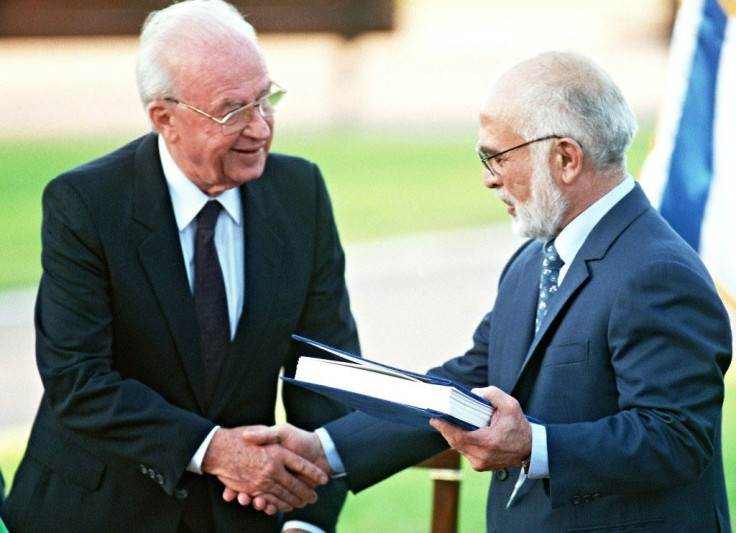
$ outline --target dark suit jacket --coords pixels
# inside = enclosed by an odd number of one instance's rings
[[[653,209],[638,186],[599,221],[574,259],[549,309],[546,325],[533,337],[538,282],[542,258],[541,243],[530,241],[517,250],[502,274],[494,310],[485,317],[475,332],[472,350],[432,371],[471,387],[493,384],[516,397],[527,415],[540,419],[547,428],[550,479],[526,481],[509,510],[504,509],[518,475],[518,467],[494,473],[487,506],[487,531],[612,531],[709,532],[730,531],[721,449],[721,409],[724,391],[723,377],[730,362],[732,346],[728,318],[712,282],[695,252],[679,238]],[[356,492],[441,449],[444,444],[438,435],[380,422],[358,413],[326,425],[348,472],[347,485]]]
[[[171,203],[160,163],[155,135],[148,135],[102,158],[54,179],[44,192],[42,279],[36,304],[37,360],[45,390],[27,449],[2,513],[11,531],[175,531],[192,491],[209,493],[214,519],[220,531],[271,531],[278,528],[278,518],[221,501],[222,487],[215,477],[185,473],[190,458],[214,425],[273,424],[279,371],[292,376],[299,354],[289,335],[296,332],[357,351],[359,347],[344,280],[344,259],[324,182],[316,165],[293,157],[270,154],[262,177],[241,187],[245,219],[245,308],[210,405],[205,405],[196,320]],[[284,388],[284,404],[289,421],[308,430],[347,412],[341,407],[288,386]],[[344,488],[334,485],[325,490],[320,502],[297,516],[330,530],[344,499]]]

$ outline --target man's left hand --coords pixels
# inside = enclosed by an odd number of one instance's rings
[[[489,426],[472,431],[466,431],[453,424],[437,419],[430,420],[430,424],[442,434],[452,448],[457,450],[467,458],[474,470],[479,471],[495,470],[511,466],[519,466],[524,459],[530,456],[532,439],[531,426],[524,414],[517,400],[496,387],[473,389],[474,393],[489,400],[495,408]]]

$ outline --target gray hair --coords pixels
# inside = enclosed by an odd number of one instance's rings
[[[257,45],[257,38],[255,30],[235,7],[222,0],[184,0],[161,10],[150,13],[143,25],[140,38],[141,42],[136,69],[138,89],[141,101],[145,107],[153,100],[176,96],[176,87],[172,72],[173,66],[183,58],[190,57],[198,50],[205,46],[240,38],[249,39]]]
[[[516,94],[518,95],[515,120],[519,135],[529,139],[552,134],[571,137],[579,142],[595,170],[602,172],[618,172],[625,169],[627,151],[637,130],[636,120],[630,107],[615,82],[598,66],[586,57],[571,52],[546,52],[518,64],[510,70],[519,70],[523,80]],[[543,150],[545,146],[534,146],[538,150]]]

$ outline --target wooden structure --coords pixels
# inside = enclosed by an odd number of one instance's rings
[[[419,467],[431,469],[430,476],[433,481],[432,529],[431,533],[456,533],[458,529],[458,517],[460,482],[463,476],[460,466],[460,454],[455,450],[449,449],[417,465]]]
[[[0,0],[0,37],[137,35],[148,13],[171,4],[172,0],[60,0]],[[259,33],[285,33],[318,32],[334,33],[350,39],[367,32],[388,31],[394,29],[394,0],[231,0],[254,26]]]

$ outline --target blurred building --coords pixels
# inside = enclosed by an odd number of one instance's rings
[[[279,127],[306,128],[348,124],[362,126],[475,127],[478,105],[487,86],[498,70],[522,56],[546,48],[573,49],[593,57],[607,69],[621,85],[642,119],[655,116],[662,91],[673,12],[673,0],[621,0],[614,2],[515,0],[253,0],[236,2],[261,34],[261,43],[273,79],[288,89],[289,95],[279,116]],[[168,1],[100,0],[91,7],[84,0],[0,0],[0,136],[36,134],[134,134],[149,128],[137,97],[134,73],[137,29],[148,11],[167,5]]]

